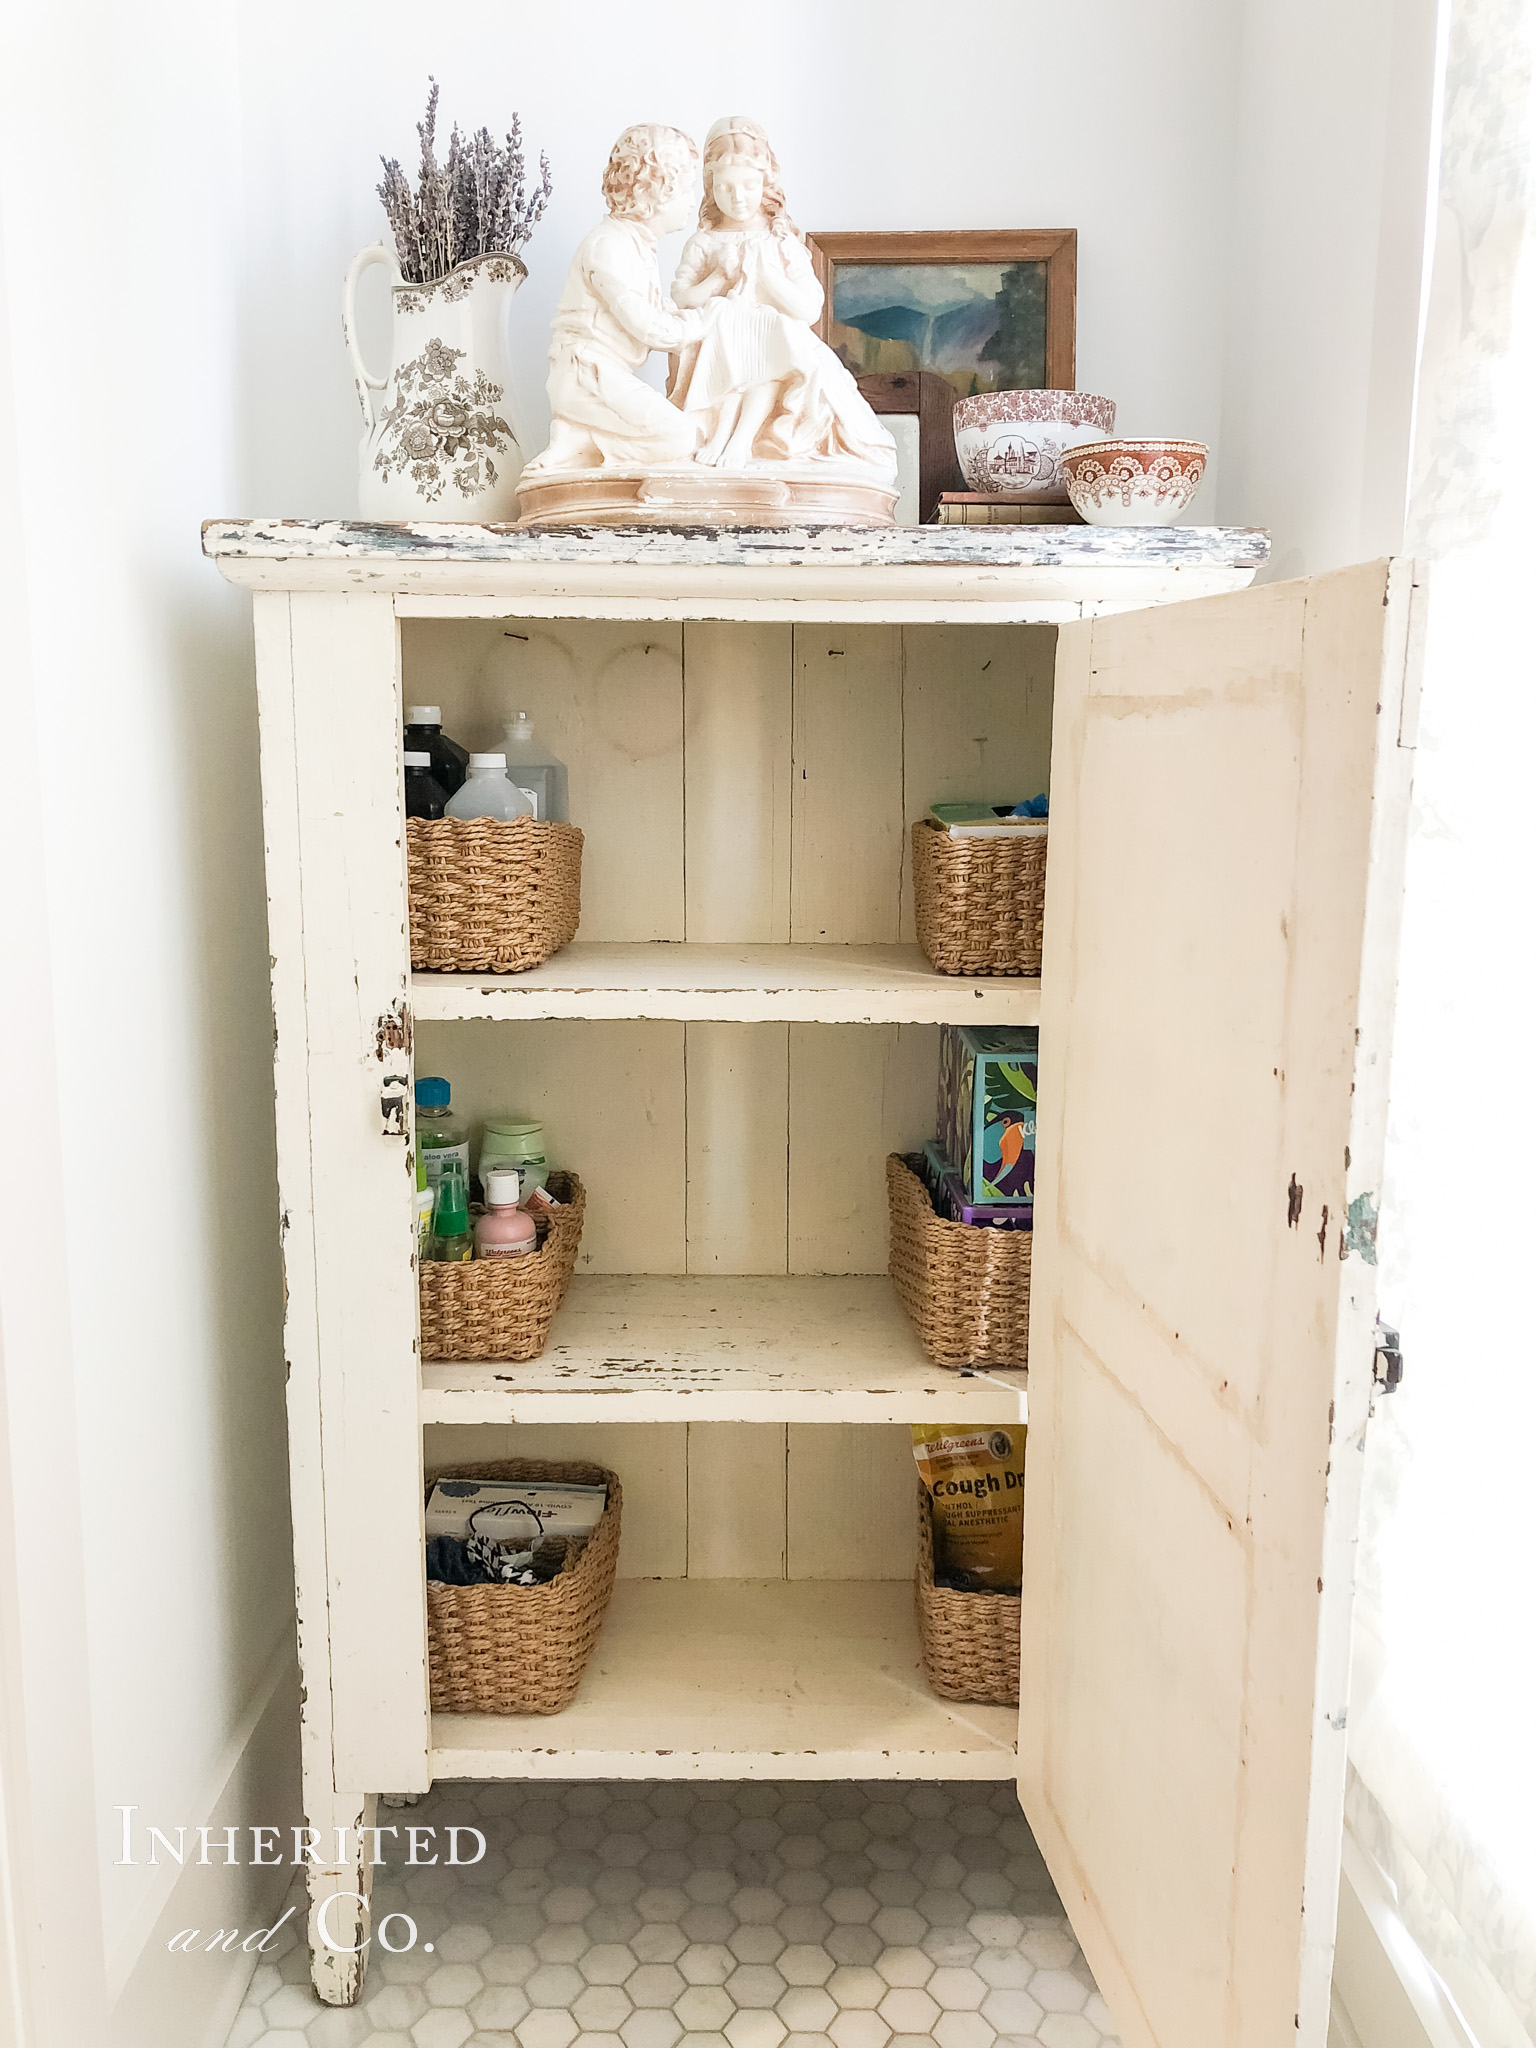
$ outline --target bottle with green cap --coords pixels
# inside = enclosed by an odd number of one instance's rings
[[[469,1220],[467,1180],[451,1167],[442,1173],[437,1186],[433,1236],[429,1256],[433,1262],[460,1263],[469,1261],[473,1258],[474,1240]]]
[[[425,1185],[435,1190],[446,1168],[453,1166],[459,1171],[467,1191],[470,1169],[468,1133],[452,1114],[450,1083],[441,1076],[420,1077],[415,1083],[416,1131],[418,1158],[425,1170]]]

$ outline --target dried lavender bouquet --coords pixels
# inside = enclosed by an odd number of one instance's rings
[[[515,255],[529,240],[548,203],[553,188],[548,157],[540,152],[540,182],[528,190],[519,116],[514,112],[504,149],[484,127],[464,139],[455,123],[444,164],[439,165],[434,151],[439,87],[431,78],[425,119],[416,126],[421,145],[421,169],[414,194],[398,160],[382,157],[385,175],[377,189],[392,228],[402,275],[408,282],[427,283],[446,275],[459,264],[490,253]]]

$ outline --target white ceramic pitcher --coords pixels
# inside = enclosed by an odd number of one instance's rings
[[[393,251],[382,242],[361,250],[349,268],[344,287],[343,326],[366,426],[360,447],[359,511],[363,519],[509,521],[518,517],[514,491],[525,460],[512,406],[508,332],[511,299],[527,273],[519,258],[506,254],[481,256],[424,285],[404,281]],[[390,370],[381,378],[368,370],[356,341],[355,299],[359,278],[376,262],[391,271],[393,327]]]

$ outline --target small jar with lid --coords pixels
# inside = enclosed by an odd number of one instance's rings
[[[542,1189],[547,1186],[548,1173],[543,1126],[538,1120],[507,1115],[487,1118],[477,1168],[477,1176],[484,1187],[487,1173],[503,1165],[521,1172],[524,1200],[534,1188]]]
[[[479,1259],[512,1257],[533,1253],[537,1248],[537,1227],[533,1218],[519,1206],[521,1195],[521,1176],[516,1169],[493,1166],[484,1176],[486,1207],[474,1226],[475,1256]]]

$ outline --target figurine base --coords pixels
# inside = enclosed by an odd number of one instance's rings
[[[745,470],[717,470],[693,462],[641,470],[595,469],[525,473],[518,484],[519,528],[650,525],[663,527],[760,528],[836,525],[893,526],[897,488],[862,470],[831,464],[761,464]]]

